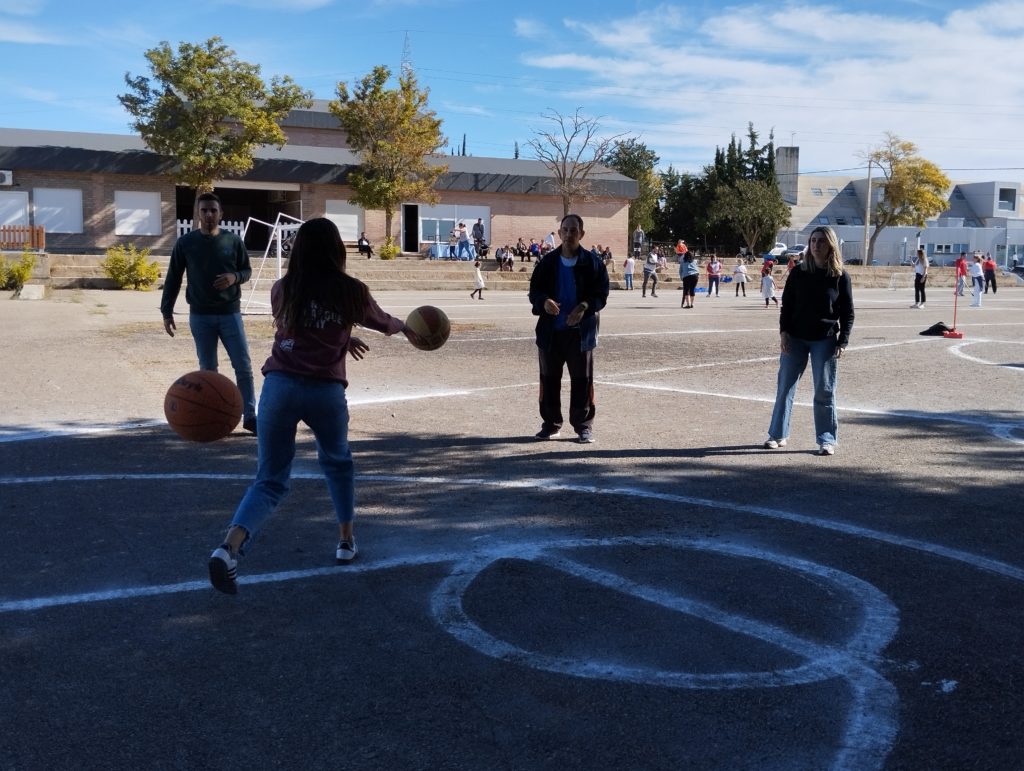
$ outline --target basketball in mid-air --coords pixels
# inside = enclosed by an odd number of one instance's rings
[[[433,306],[426,305],[413,309],[406,320],[406,326],[422,338],[423,343],[412,343],[422,350],[434,350],[441,347],[447,340],[450,334],[450,323],[446,314],[440,309]]]
[[[235,383],[225,376],[213,371],[194,371],[179,377],[168,389],[164,402],[164,411],[168,423],[179,436],[189,441],[204,442],[216,441],[230,434],[237,426],[241,418],[243,407],[241,394]]]

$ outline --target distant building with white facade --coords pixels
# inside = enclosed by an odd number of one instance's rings
[[[1024,216],[1021,211],[1024,183],[1007,181],[954,182],[948,192],[949,207],[936,218],[928,221],[924,228],[902,226],[884,228],[876,242],[873,258],[880,264],[897,264],[912,257],[915,249],[921,246],[941,264],[946,259],[953,259],[961,252],[990,254],[1000,266],[1024,264]],[[777,150],[777,176],[780,190],[791,211],[791,226],[778,234],[778,240],[788,244],[806,243],[811,230],[820,225],[831,226],[842,241],[844,257],[851,260],[864,255],[866,204],[868,177],[799,174],[798,147],[782,147]],[[876,204],[880,193],[876,185],[879,177],[871,179],[871,198]],[[870,226],[867,235],[869,239],[874,226]]]

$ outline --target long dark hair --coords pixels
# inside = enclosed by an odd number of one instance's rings
[[[368,288],[361,282],[345,273],[346,251],[336,225],[326,218],[315,218],[302,223],[296,235],[290,252],[288,271],[282,280],[283,302],[276,320],[277,325],[286,331],[313,325],[321,318],[325,310],[340,318],[340,323],[350,325],[362,323],[368,308],[370,297]]]

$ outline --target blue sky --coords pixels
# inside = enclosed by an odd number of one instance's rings
[[[220,0],[128,3],[103,0],[0,0],[0,127],[130,133],[128,121],[115,96],[125,91],[124,73],[149,75],[142,52],[161,42],[199,42],[218,34],[245,60],[259,64],[265,77],[288,74],[319,98],[333,99],[338,80],[352,82],[380,63],[398,71],[407,34],[413,65],[453,147],[461,147],[464,133],[469,155],[511,157],[517,140],[523,157],[530,157],[527,141],[547,125],[541,114],[550,109],[598,118],[605,133],[636,136],[661,157],[660,166],[699,172],[733,133],[742,138],[751,120],[764,141],[773,129],[777,144],[800,146],[802,173],[864,169],[860,154],[881,142],[887,130],[913,142],[954,179],[1024,180],[1024,0],[997,2],[901,1],[855,3],[579,2],[424,0]]]

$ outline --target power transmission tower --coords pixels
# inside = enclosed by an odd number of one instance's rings
[[[405,30],[401,64],[401,70],[403,77],[410,76],[413,72],[413,68],[411,48],[411,40],[408,30]]]

